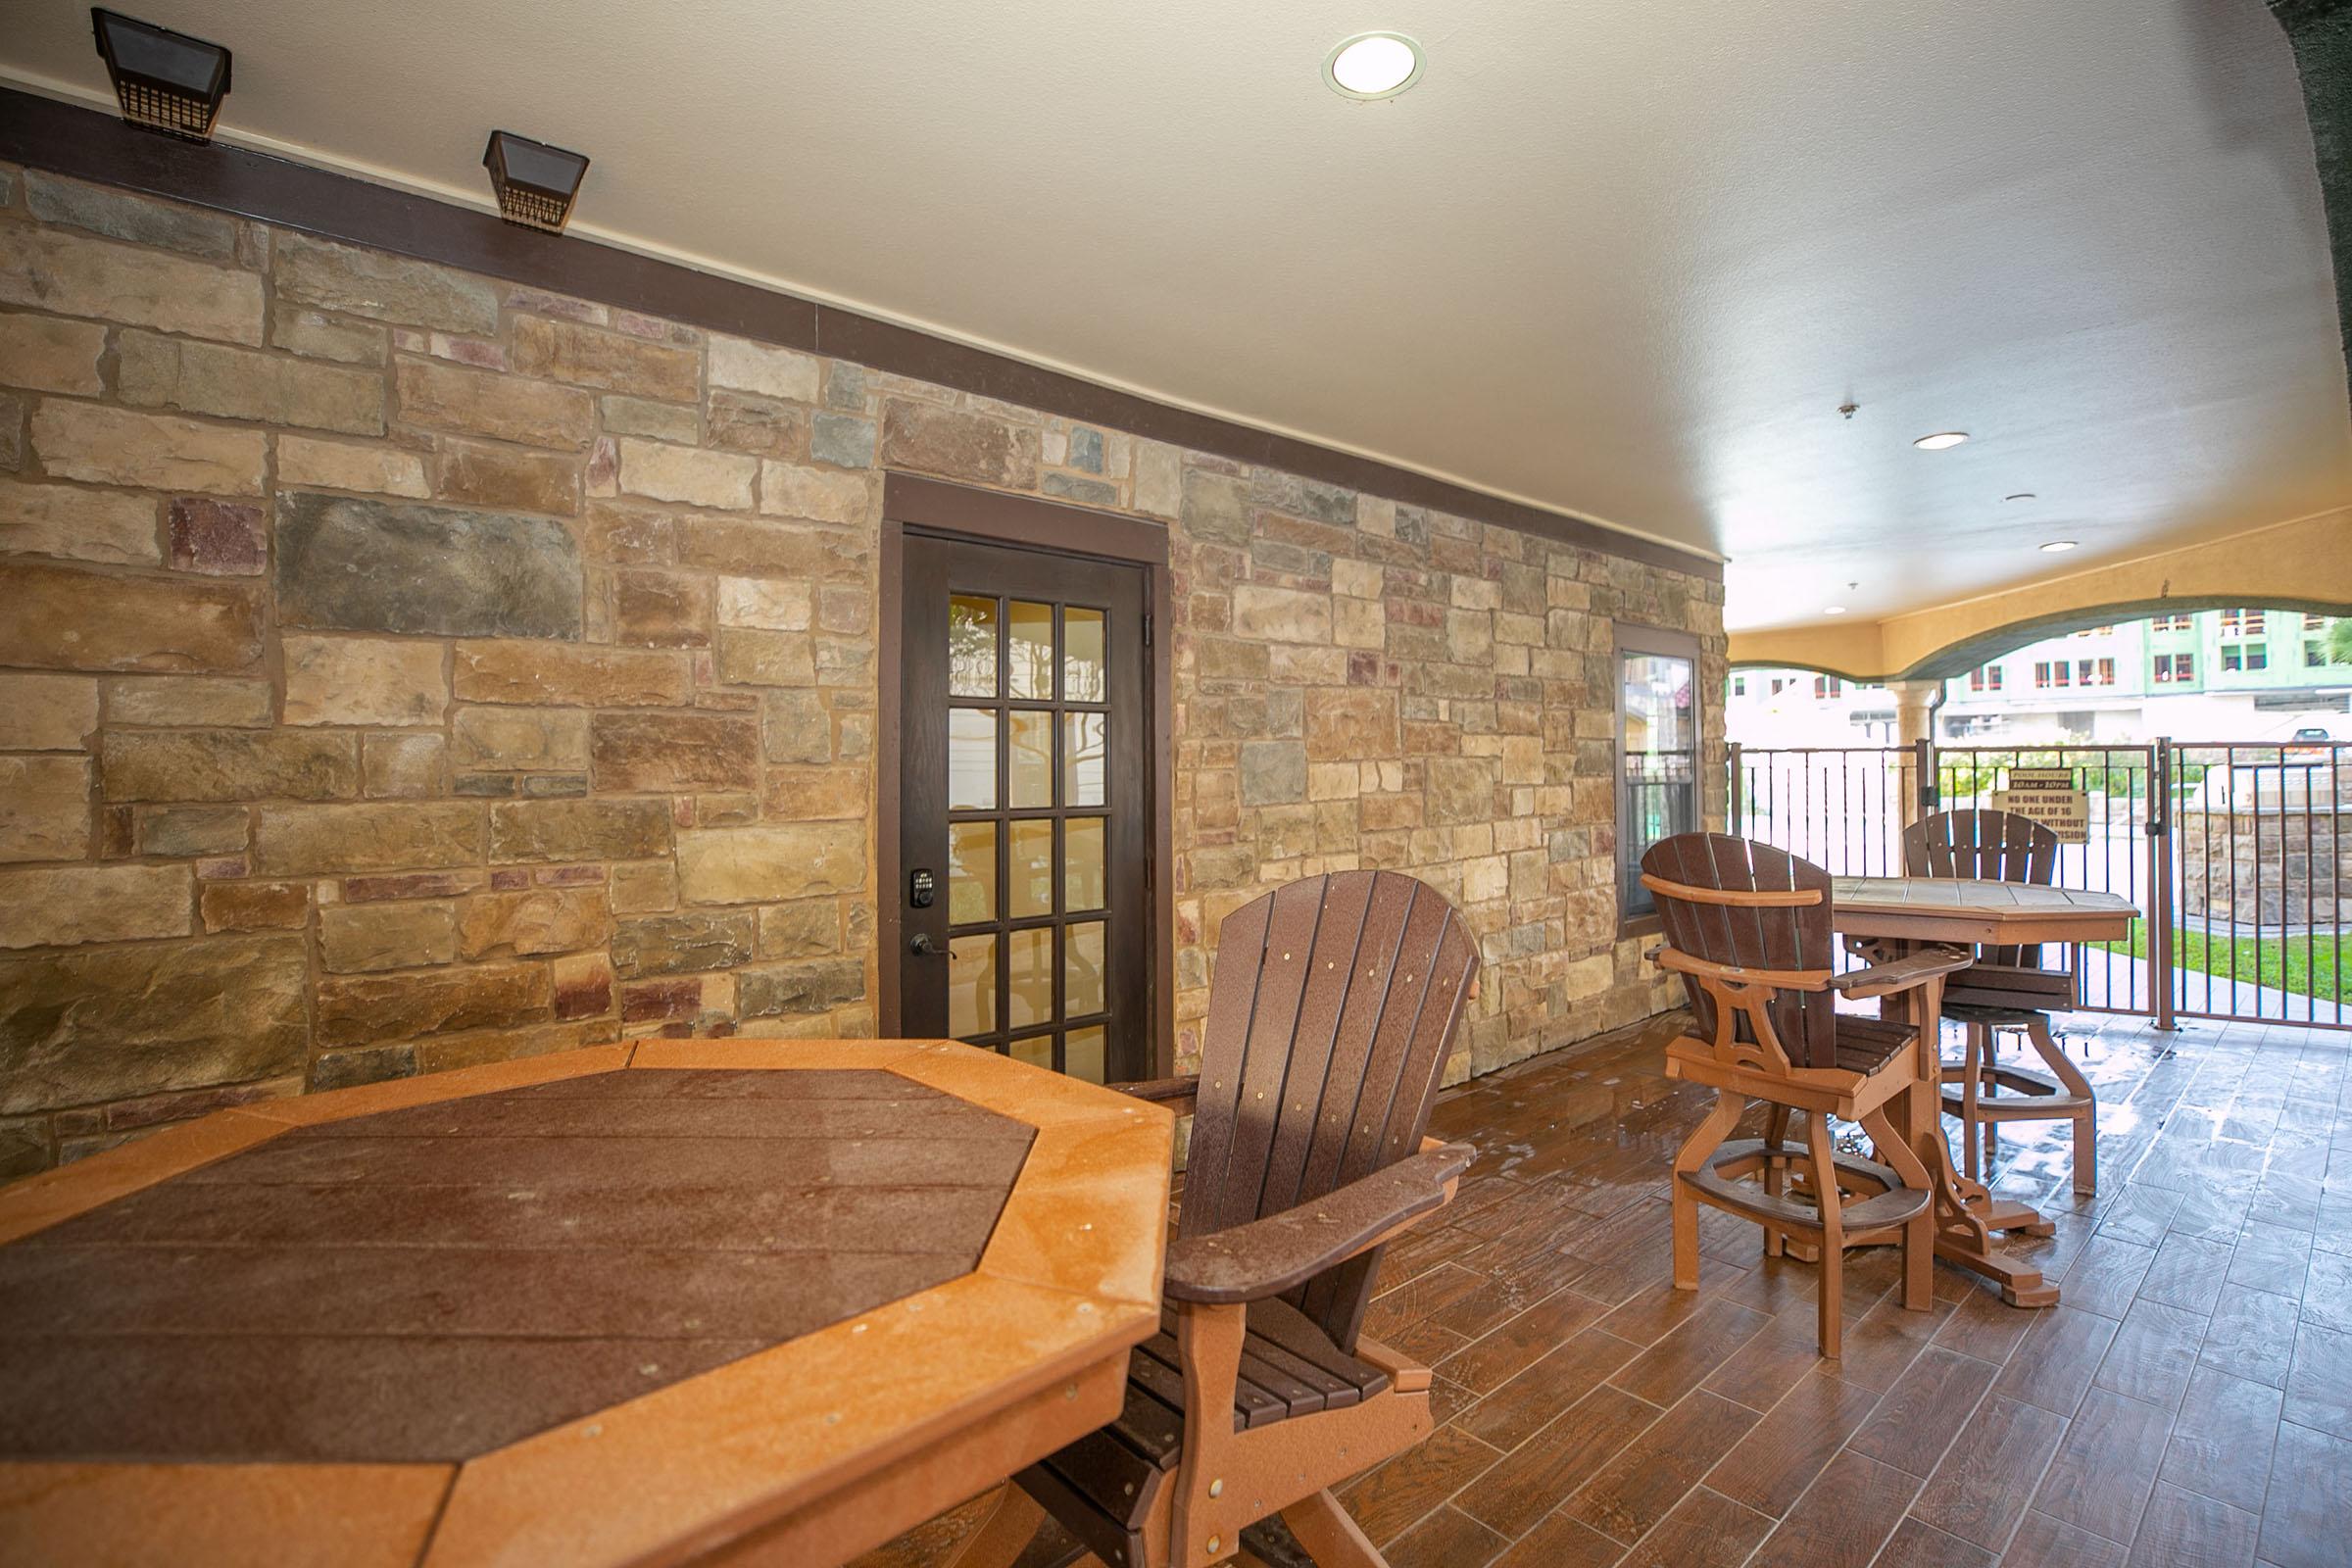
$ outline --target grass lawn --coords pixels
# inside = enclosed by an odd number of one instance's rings
[[[2342,933],[2283,938],[2228,937],[2218,932],[2209,940],[2203,930],[2187,928],[2176,931],[2175,959],[2181,968],[2328,1001],[2352,1001],[2352,956],[2346,955]],[[2149,932],[2143,923],[2130,943],[2114,942],[2095,945],[2147,959]],[[2202,985],[2192,985],[2189,996],[2202,997]]]

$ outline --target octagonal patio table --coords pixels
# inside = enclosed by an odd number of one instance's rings
[[[419,1564],[833,1563],[886,1540],[1115,1417],[1130,1348],[1156,1332],[1173,1117],[1164,1109],[951,1042],[646,1041],[238,1107],[0,1191],[0,1559],[11,1562]]]

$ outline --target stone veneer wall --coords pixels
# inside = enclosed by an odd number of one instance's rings
[[[1267,885],[1326,868],[1403,867],[1441,887],[1482,933],[1487,968],[1452,1072],[1483,1071],[1649,1013],[1667,999],[1613,929],[1612,616],[1699,633],[1705,692],[1721,689],[1720,588],[1702,580],[824,360],[28,171],[0,168],[0,1171],[35,1168],[220,1105],[652,1032],[867,1035],[875,1029],[871,850],[880,471],[889,466],[1164,520],[1171,532],[1176,616],[1175,812],[1179,1062],[1195,1054],[1219,919]]]

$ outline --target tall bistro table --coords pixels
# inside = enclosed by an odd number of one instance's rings
[[[274,1565],[832,1564],[896,1535],[1116,1417],[1129,1348],[1156,1332],[1173,1118],[1165,1109],[956,1044],[648,1040],[227,1110],[0,1192],[0,1561]]]
[[[1834,920],[1837,933],[1877,956],[1893,957],[1926,944],[1993,946],[2086,943],[2127,938],[2139,910],[2121,895],[1997,881],[1908,877],[1837,877],[1833,881]],[[2060,1290],[2029,1262],[1994,1250],[1995,1233],[2052,1234],[2053,1226],[2029,1204],[1995,1197],[1956,1169],[1940,1121],[1940,1055],[1936,1019],[1912,1018],[1920,1026],[1920,1085],[1910,1093],[1903,1128],[1936,1181],[1936,1255],[1993,1280],[2010,1305],[2055,1305]]]

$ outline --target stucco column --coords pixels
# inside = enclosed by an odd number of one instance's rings
[[[1933,705],[1944,688],[1940,680],[1890,680],[1886,687],[1895,698],[1899,744],[1912,749],[1922,740],[1933,740]],[[1899,790],[1898,819],[1906,828],[1920,817],[1918,781],[1909,758],[1895,761]]]

